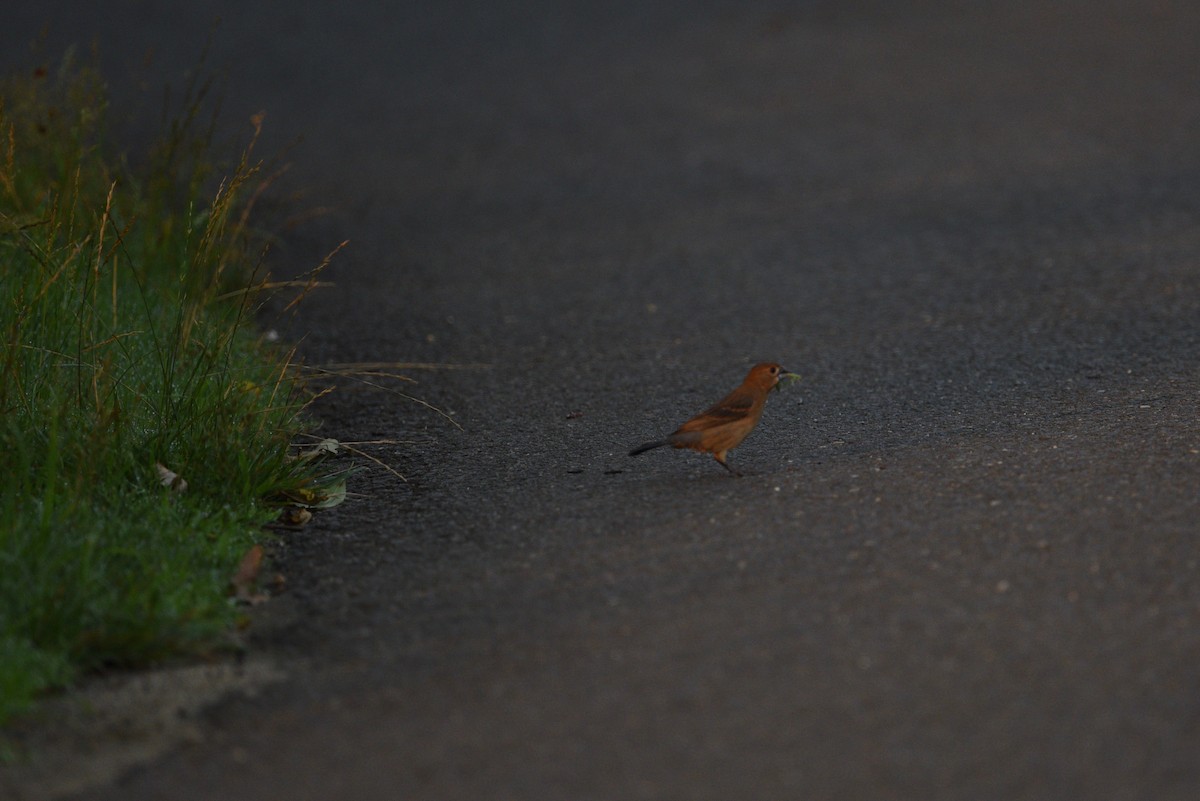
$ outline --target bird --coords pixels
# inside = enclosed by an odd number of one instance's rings
[[[645,443],[628,452],[631,457],[659,447],[670,446],[677,449],[684,448],[712,454],[717,462],[736,477],[741,475],[726,460],[727,453],[741,443],[755,427],[761,417],[768,393],[777,386],[782,376],[795,376],[777,363],[765,362],[753,366],[741,385],[715,404],[688,420],[666,438]]]

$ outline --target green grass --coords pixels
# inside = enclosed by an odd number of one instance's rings
[[[182,113],[135,172],[113,156],[105,136],[106,89],[96,72],[67,63],[57,75],[40,71],[0,85],[0,722],[27,707],[37,695],[103,667],[144,665],[175,654],[218,649],[240,614],[226,592],[241,555],[264,536],[261,526],[276,514],[266,498],[305,486],[309,467],[288,457],[289,442],[305,427],[287,358],[258,341],[253,325],[255,292],[238,290],[259,281],[262,250],[251,235],[249,212],[266,179],[249,151],[218,180],[206,132],[197,132],[204,92],[190,91]],[[159,464],[187,481],[186,492],[163,485]]]

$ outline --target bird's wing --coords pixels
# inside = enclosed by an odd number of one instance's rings
[[[752,394],[735,390],[734,392],[711,407],[692,418],[679,427],[676,433],[680,433],[705,430],[729,424],[746,418],[752,414],[755,400]]]

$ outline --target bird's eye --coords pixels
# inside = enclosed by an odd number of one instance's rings
[[[775,366],[774,366],[770,368],[770,372],[773,374],[777,374],[779,372],[779,368]]]

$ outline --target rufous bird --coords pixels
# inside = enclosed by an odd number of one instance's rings
[[[726,460],[727,453],[741,443],[753,430],[761,418],[768,393],[777,386],[782,376],[796,376],[775,363],[759,363],[752,368],[740,386],[714,405],[685,422],[674,432],[664,439],[645,443],[630,451],[629,456],[635,456],[652,449],[669,445],[676,449],[685,448],[712,454],[718,463],[735,476],[741,475]]]

